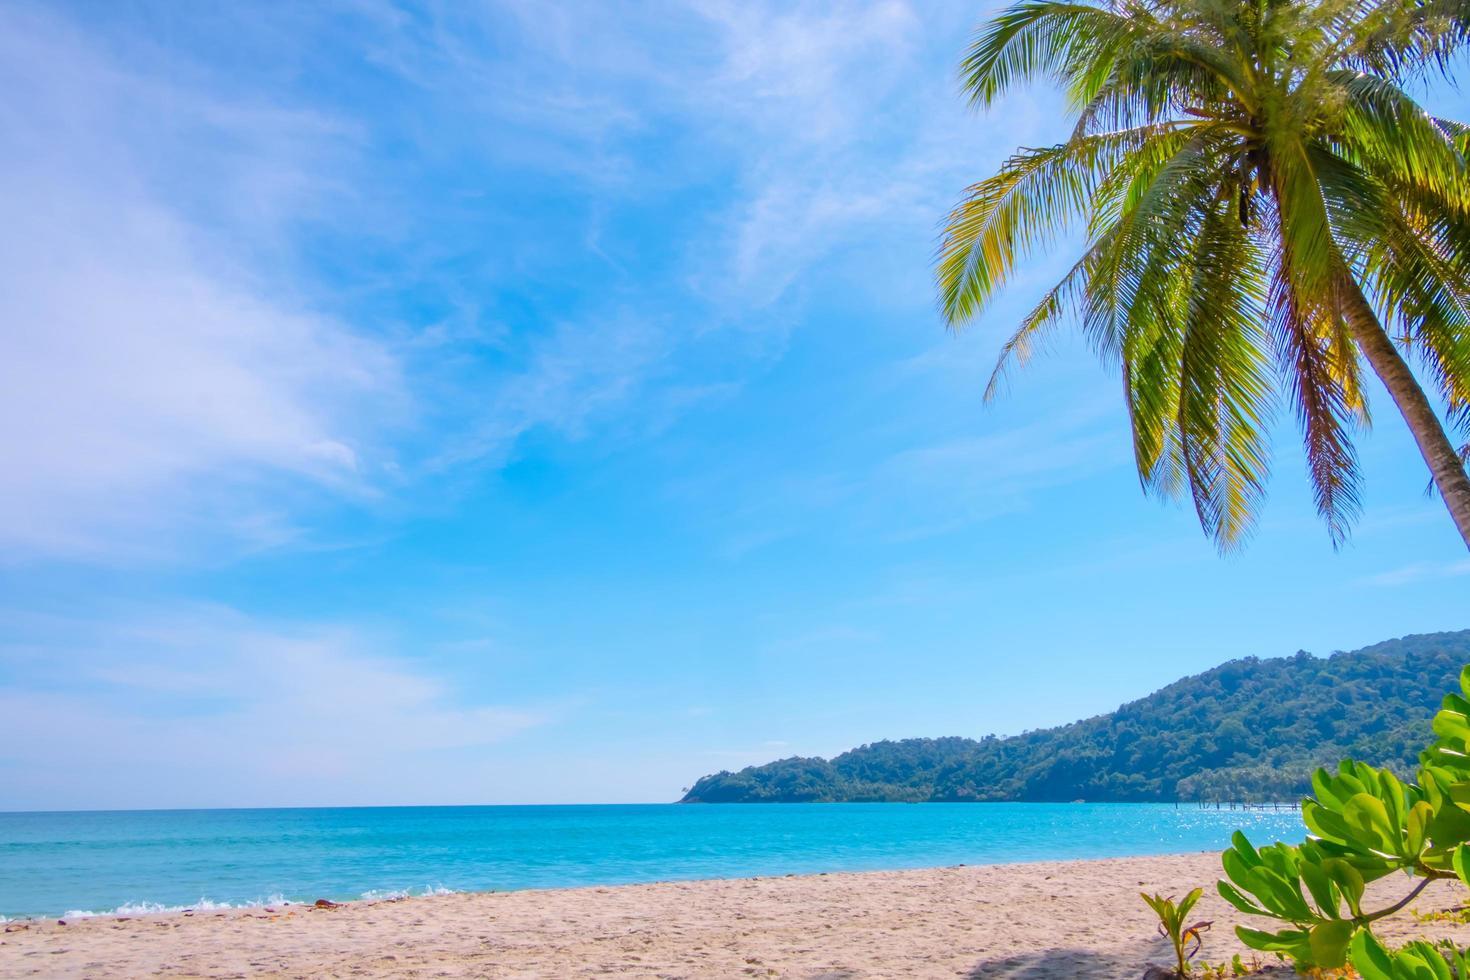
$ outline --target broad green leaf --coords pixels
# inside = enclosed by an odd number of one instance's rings
[[[1406,829],[1406,846],[1405,853],[1410,856],[1416,855],[1423,851],[1427,842],[1428,827],[1433,815],[1433,808],[1429,803],[1421,801],[1414,804],[1410,809],[1405,823]]]
[[[1303,861],[1300,866],[1301,879],[1306,886],[1314,903],[1323,916],[1333,919],[1340,918],[1337,892],[1329,877],[1321,866],[1309,861]]]
[[[1470,888],[1470,845],[1462,844],[1454,849],[1452,853],[1452,865],[1456,874],[1465,886]]]
[[[1446,787],[1446,794],[1455,806],[1462,811],[1470,812],[1470,781],[1456,781]]]
[[[1357,793],[1365,792],[1366,788],[1359,776],[1358,764],[1349,759],[1343,759],[1339,765],[1339,773],[1334,784],[1334,793],[1344,801]]]
[[[1439,847],[1452,846],[1458,841],[1470,841],[1470,809],[1463,806],[1455,800],[1455,795],[1464,795],[1462,790],[1456,790],[1453,785],[1447,784],[1443,788],[1444,792],[1439,804],[1435,805],[1434,814],[1429,824],[1427,832],[1430,839]]]
[[[1359,846],[1352,828],[1340,813],[1326,809],[1310,801],[1303,801],[1301,813],[1303,820],[1309,830],[1320,838],[1354,846]]]
[[[1365,887],[1363,876],[1348,862],[1339,858],[1328,858],[1323,863],[1323,869],[1334,882],[1342,893],[1352,915],[1356,916],[1361,913],[1361,902]]]
[[[1386,840],[1394,845],[1391,849],[1395,853],[1403,853],[1405,849],[1402,829],[1405,825],[1405,799],[1406,795],[1403,785],[1391,771],[1384,769],[1379,774],[1380,791],[1378,795],[1386,810]]]
[[[1293,879],[1297,877],[1297,848],[1281,841],[1258,850],[1262,861],[1263,869],[1268,869],[1284,879]]]
[[[1279,917],[1298,922],[1315,918],[1302,895],[1295,879],[1289,879],[1264,866],[1250,870],[1246,889],[1258,897],[1267,908]]]
[[[1371,932],[1366,928],[1358,931],[1350,943],[1350,963],[1362,976],[1363,980],[1397,980],[1389,953]]]
[[[1273,933],[1236,926],[1236,934],[1247,947],[1266,952],[1280,952],[1297,959],[1312,963],[1312,949],[1308,932],[1304,930],[1285,930]]]
[[[1233,884],[1221,879],[1217,884],[1217,892],[1230,904],[1245,914],[1254,915],[1270,915],[1268,911],[1257,903],[1252,901]]]
[[[1344,805],[1343,816],[1350,826],[1359,833],[1357,838],[1377,850],[1387,853],[1398,853],[1397,827],[1391,823],[1387,809],[1381,800],[1366,793],[1353,795]]]
[[[1232,849],[1222,853],[1221,858],[1222,867],[1227,877],[1237,885],[1243,888],[1250,888],[1250,872],[1261,865],[1258,858],[1254,864],[1250,863],[1236,850]]]
[[[1470,717],[1460,712],[1446,709],[1438,712],[1432,720],[1432,730],[1442,738],[1463,743],[1470,739]]]
[[[1233,832],[1231,837],[1233,849],[1247,866],[1258,866],[1261,862],[1259,855],[1244,833],[1238,830]]]
[[[1323,806],[1333,809],[1340,809],[1343,799],[1336,794],[1333,779],[1324,768],[1318,767],[1311,776],[1311,785],[1318,802]]]
[[[1427,941],[1413,941],[1395,955],[1394,960],[1400,974],[1408,980],[1455,980],[1442,953]]]
[[[1348,946],[1357,927],[1353,922],[1335,920],[1318,924],[1310,930],[1309,940],[1313,961],[1317,967],[1329,968],[1338,968],[1345,965]]]
[[[1447,770],[1436,766],[1426,765],[1421,768],[1419,776],[1419,783],[1425,794],[1426,801],[1437,811],[1442,807],[1445,794],[1444,787],[1448,786],[1452,781]]]

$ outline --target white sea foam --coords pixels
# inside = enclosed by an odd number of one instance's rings
[[[417,891],[411,889],[389,890],[370,890],[362,893],[360,899],[366,901],[393,901],[411,897],[438,896],[456,894],[456,890],[447,888],[441,885],[432,885]]]
[[[310,904],[310,900],[287,899],[280,893],[267,898],[240,902],[218,902],[205,897],[193,903],[172,905],[146,901],[129,901],[109,910],[71,909],[57,917],[67,919],[174,914],[186,912],[214,912],[234,910],[283,907]],[[441,885],[427,885],[418,889],[371,889],[360,894],[359,901],[392,901],[415,897],[452,895],[459,892]],[[22,920],[0,916],[0,924]],[[34,916],[30,918],[47,918],[47,916]]]
[[[166,905],[161,903],[144,901],[126,902],[111,910],[68,910],[59,918],[76,919],[99,917],[152,915],[189,912],[208,912],[283,906],[298,904],[278,894],[264,899],[234,903],[217,902],[204,897],[194,903],[179,905]]]
[[[194,903],[175,905],[144,901],[126,902],[110,910],[93,910],[77,909],[69,910],[58,917],[65,919],[172,914],[187,912],[210,912],[271,907],[281,907],[309,904],[309,901],[295,900],[276,894],[264,899],[239,902],[217,902],[205,897]],[[363,892],[359,899],[364,901],[391,901],[414,897],[451,895],[458,892],[442,885],[427,885],[420,889],[374,889]],[[0,915],[0,923],[13,921]]]

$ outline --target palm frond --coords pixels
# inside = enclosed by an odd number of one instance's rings
[[[1344,364],[1335,337],[1339,332],[1334,296],[1303,287],[1305,283],[1316,284],[1317,274],[1300,274],[1294,242],[1279,218],[1272,220],[1275,237],[1273,252],[1268,261],[1271,272],[1268,312],[1277,361],[1301,427],[1316,507],[1327,526],[1335,547],[1343,542],[1360,509],[1359,470],[1350,430],[1355,419],[1354,400],[1344,383],[1345,376],[1357,377],[1356,365]]]
[[[1383,0],[1367,8],[1362,15],[1344,29],[1338,45],[1325,54],[1328,59],[1383,76],[1409,78],[1427,71],[1447,72],[1455,57],[1470,41],[1470,0]]]
[[[1100,85],[1113,52],[1139,31],[1138,13],[1129,18],[1099,6],[1055,0],[1024,0],[1005,9],[988,23],[986,30],[978,36],[962,62],[960,72],[962,86],[973,106],[987,107],[1016,84],[1038,80],[1063,82],[1092,78]]]
[[[1396,183],[1422,186],[1439,196],[1445,204],[1461,212],[1470,211],[1470,174],[1463,151],[1456,145],[1455,134],[1388,79],[1359,73],[1336,72],[1332,80],[1346,99],[1343,125],[1332,141],[1382,179],[1393,179]]]
[[[1247,230],[1235,219],[1229,201],[1221,201],[1205,212],[1192,258],[1193,276],[1185,316],[1180,375],[1179,424],[1185,465],[1196,510],[1201,524],[1225,551],[1240,545],[1250,533],[1263,500],[1270,466],[1268,432],[1273,380],[1262,327],[1267,290],[1264,261]]]
[[[1091,279],[1095,275],[1101,246],[1093,245],[1055,286],[1051,288],[1028,314],[1003,346],[984,392],[984,401],[991,402],[997,397],[1013,368],[1023,367],[1034,355],[1037,346],[1069,316],[1084,320],[1091,300]]]
[[[1470,220],[1456,219],[1443,207],[1431,207],[1426,215],[1412,188],[1391,189],[1381,180],[1342,159],[1317,168],[1336,235],[1361,283],[1395,331],[1399,344],[1417,354],[1451,411],[1470,403],[1470,243]],[[1431,204],[1438,204],[1438,196],[1430,194]]]
[[[969,188],[966,198],[951,212],[939,248],[937,272],[943,315],[954,326],[974,317],[1009,276],[1018,260],[1057,238],[1073,220],[1087,212],[1094,189],[1121,157],[1165,133],[1158,126],[1138,129],[1078,138],[1050,147],[1022,150],[1007,161],[996,175]]]

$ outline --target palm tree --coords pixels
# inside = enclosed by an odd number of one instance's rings
[[[985,396],[992,399],[1012,363],[1023,363],[1050,331],[1070,321],[1107,364],[1121,368],[1140,478],[1146,490],[1174,496],[1188,488],[1202,525],[1224,550],[1243,541],[1254,525],[1269,470],[1268,423],[1273,406],[1290,399],[1301,424],[1316,505],[1337,545],[1359,510],[1359,478],[1351,431],[1369,421],[1361,365],[1365,361],[1385,386],[1413,433],[1437,490],[1470,548],[1470,487],[1464,450],[1457,450],[1419,377],[1434,389],[1450,424],[1463,424],[1470,410],[1470,127],[1428,115],[1405,90],[1414,80],[1447,72],[1470,37],[1470,0],[1103,0],[1018,0],[985,25],[961,67],[964,87],[974,105],[987,108],[1020,82],[1042,79],[1062,84],[1077,122],[1069,140],[1054,146],[1018,150],[995,175],[973,186],[950,215],[936,263],[943,314],[955,328],[980,313],[1024,257],[1081,221],[1087,245],[1075,265],[1026,317],[1005,345]]]

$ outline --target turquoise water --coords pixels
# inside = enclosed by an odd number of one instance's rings
[[[441,891],[495,890],[764,875],[1141,855],[1220,849],[1238,826],[1258,842],[1303,836],[1295,812],[1240,812],[1141,804],[737,804],[289,809],[43,813],[0,813],[0,917],[51,916],[368,897]]]

